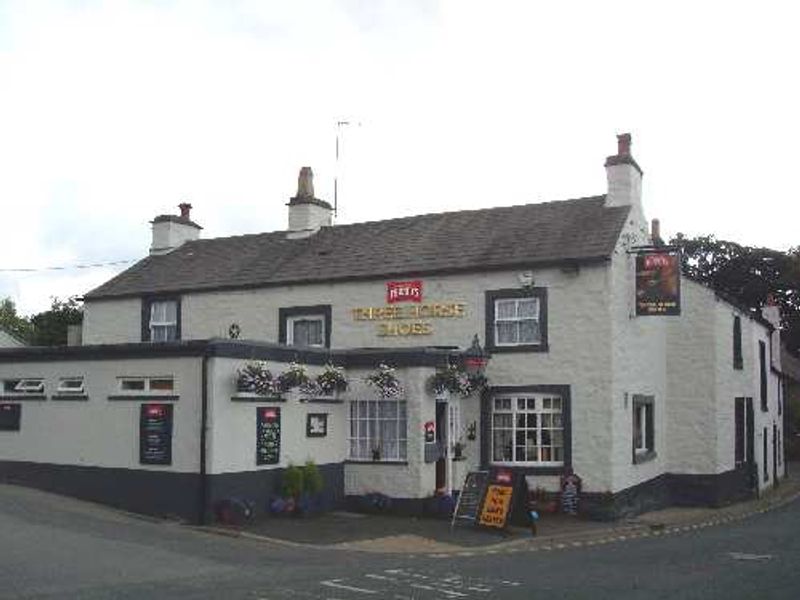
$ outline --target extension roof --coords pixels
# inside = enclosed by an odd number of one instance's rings
[[[86,295],[86,300],[164,293],[252,288],[298,284],[532,267],[553,264],[575,264],[608,259],[612,253],[631,207],[605,207],[605,195],[578,199],[507,207],[440,213],[370,222],[325,227],[309,237],[289,240],[285,231],[186,242],[169,254],[149,256]]]

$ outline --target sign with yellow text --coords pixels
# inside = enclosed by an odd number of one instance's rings
[[[513,486],[492,484],[488,486],[484,499],[479,518],[479,525],[500,528],[505,528],[511,505],[511,501],[513,496]]]
[[[397,336],[408,336],[429,335],[433,333],[433,325],[430,319],[453,319],[464,318],[466,311],[466,304],[462,302],[438,302],[406,305],[395,304],[373,307],[360,307],[351,309],[353,321],[365,321],[376,322],[378,337]]]

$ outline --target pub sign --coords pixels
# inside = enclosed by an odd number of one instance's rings
[[[680,315],[680,257],[678,251],[647,251],[636,254],[636,316],[675,316]]]
[[[140,405],[140,464],[159,465],[171,465],[172,461],[173,406],[169,404],[153,404],[149,403]]]
[[[280,444],[281,430],[280,407],[260,407],[256,409],[256,432],[257,436],[256,443],[256,465],[278,464],[280,459]]]

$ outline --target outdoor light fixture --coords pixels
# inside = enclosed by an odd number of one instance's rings
[[[489,360],[489,356],[480,345],[479,339],[477,334],[475,334],[470,347],[463,353],[463,363],[466,371],[469,376],[475,376],[482,375]]]

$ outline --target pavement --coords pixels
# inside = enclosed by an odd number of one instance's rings
[[[672,507],[612,522],[596,522],[564,514],[544,515],[538,522],[536,536],[529,529],[513,527],[501,531],[477,527],[470,522],[458,521],[453,527],[450,520],[432,518],[365,514],[338,511],[300,518],[286,517],[268,517],[247,522],[240,526],[210,526],[202,529],[226,535],[237,536],[291,546],[320,549],[413,555],[449,555],[460,552],[466,555],[543,549],[547,550],[572,546],[592,545],[694,530],[740,520],[780,507],[800,497],[800,463],[789,465],[789,475],[776,487],[764,493],[760,498],[719,508],[690,508]]]

